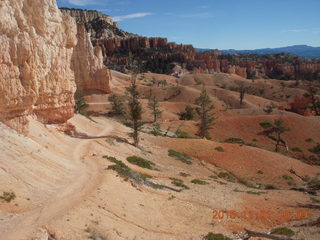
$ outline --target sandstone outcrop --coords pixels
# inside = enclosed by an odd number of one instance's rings
[[[73,96],[75,89],[74,73],[71,68],[71,61],[73,54],[73,47],[77,45],[76,32],[76,25],[71,17],[62,15],[56,5],[56,1],[52,0],[2,0],[0,3],[0,70],[0,120],[5,122],[9,125],[16,129],[21,130],[23,123],[26,123],[26,116],[31,115],[35,115],[42,121],[46,123],[58,123],[63,122],[73,116],[74,103]]]
[[[74,49],[72,61],[72,70],[74,70],[77,89],[78,90],[88,94],[91,91],[98,91],[104,93],[110,93],[109,81],[112,79],[110,71],[104,66],[103,61],[102,52],[100,47],[93,47],[88,33],[87,33],[83,24],[77,24],[77,35],[78,43]]]

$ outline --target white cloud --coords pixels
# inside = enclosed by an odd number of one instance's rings
[[[126,19],[139,18],[147,16],[152,15],[152,13],[145,12],[143,13],[135,13],[121,16],[117,16],[113,17],[113,20],[117,22],[122,21]]]
[[[74,5],[80,6],[84,6],[86,5],[95,3],[95,1],[93,0],[66,0],[66,2],[67,2]]]

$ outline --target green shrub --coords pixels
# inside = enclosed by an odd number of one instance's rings
[[[315,141],[311,138],[307,138],[309,139],[304,140],[309,143],[313,142]]]
[[[262,187],[259,185],[255,185],[251,183],[246,181],[246,180],[243,179],[239,179],[239,183],[243,184],[244,185],[249,188],[259,189]]]
[[[299,147],[293,147],[291,150],[295,152],[301,152],[299,153],[303,152]]]
[[[224,142],[229,143],[240,144],[244,144],[245,143],[243,139],[239,138],[227,138],[229,139],[225,139]]]
[[[114,163],[116,164],[114,165],[108,166],[107,170],[108,169],[110,169],[115,171],[122,177],[126,180],[131,179],[136,182],[140,184],[142,183],[153,188],[157,189],[161,189],[166,186],[153,183],[154,182],[148,181],[148,178],[152,178],[151,176],[144,174],[139,173],[132,170],[126,165],[121,161],[120,161],[113,157],[105,156],[103,157]]]
[[[192,175],[182,172],[181,171],[179,175],[183,177],[188,177]]]
[[[231,238],[227,237],[222,234],[217,234],[210,232],[202,239],[207,240],[232,240]]]
[[[253,142],[257,142],[258,140],[255,138],[252,139]]]
[[[178,187],[181,187],[185,189],[189,189],[189,187],[184,184],[183,181],[183,180],[175,178],[170,178],[172,184]]]
[[[194,184],[204,185],[208,184],[208,182],[198,179],[194,179],[190,182]]]
[[[287,175],[283,175],[282,178],[286,180],[293,180],[293,178],[292,177]]]
[[[171,149],[168,150],[168,155],[171,157],[173,157],[177,159],[178,160],[182,161],[182,162],[187,164],[190,165],[192,164],[191,157],[188,155],[184,153],[181,153]]]
[[[311,152],[315,154],[320,155],[320,143],[317,143],[317,145],[310,149],[308,150]]]
[[[308,183],[308,187],[312,189],[320,189],[320,180],[318,178],[315,178],[311,179]]]
[[[155,165],[154,163],[150,161],[137,156],[129,156],[131,157],[127,157],[127,161],[131,163],[132,164],[136,165],[140,167],[149,169],[153,170]]]
[[[219,146],[218,146],[214,148],[216,149],[215,150],[219,152],[224,152],[224,151],[223,147]]]
[[[188,138],[192,139],[196,137],[192,136],[186,132],[185,132],[181,130],[177,130],[175,133],[177,138]]]
[[[218,175],[218,177],[226,180],[230,182],[235,182],[235,177],[231,174],[227,172],[220,172]]]
[[[313,203],[317,203],[320,204],[320,200],[317,199],[313,197],[310,198],[310,199]]]
[[[260,125],[262,128],[267,129],[273,126],[270,122],[266,121],[265,122],[261,122]]]
[[[274,185],[270,184],[266,184],[268,185],[265,185],[265,189],[268,190],[273,190],[277,189]]]
[[[14,192],[3,192],[2,196],[0,196],[0,199],[2,199],[7,202],[10,202],[16,198],[16,196]]]
[[[277,228],[276,228],[272,230],[271,229],[271,234],[281,235],[285,235],[286,236],[291,237],[295,235],[295,232],[292,230],[286,227],[279,227]]]

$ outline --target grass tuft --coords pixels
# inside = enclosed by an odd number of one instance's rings
[[[140,167],[145,168],[152,170],[154,170],[154,167],[156,165],[152,162],[143,158],[136,156],[129,156],[131,157],[127,157],[127,161],[132,164],[136,165]]]
[[[295,235],[295,232],[292,230],[286,227],[280,227],[273,229],[271,232],[271,234],[282,235],[286,236],[291,237]]]
[[[205,185],[210,184],[208,182],[198,179],[193,179],[191,182],[191,183],[201,185]]]
[[[192,164],[191,157],[188,155],[184,153],[178,152],[174,150],[170,149],[169,151],[168,149],[168,156],[176,158],[176,159],[181,161],[186,164],[190,165]]]

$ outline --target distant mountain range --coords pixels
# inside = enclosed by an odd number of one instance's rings
[[[296,45],[292,46],[276,48],[267,48],[251,50],[237,50],[233,49],[225,50],[221,50],[222,53],[227,54],[267,54],[286,53],[290,53],[300,57],[309,58],[320,58],[320,47],[315,47],[304,45]],[[197,49],[197,51],[202,52],[210,49]]]

